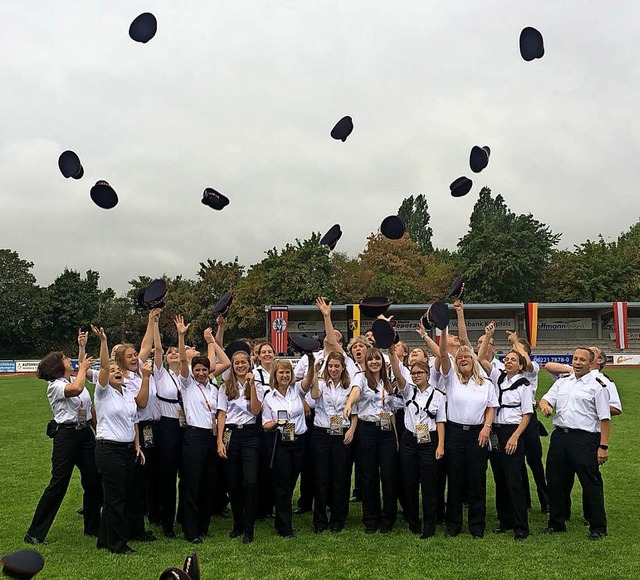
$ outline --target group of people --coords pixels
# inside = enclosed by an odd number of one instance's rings
[[[546,368],[560,377],[537,404],[536,395],[539,366],[532,359],[528,342],[508,332],[512,348],[500,362],[495,356],[493,323],[489,324],[473,350],[466,331],[462,301],[455,301],[459,336],[443,331],[437,343],[420,323],[417,331],[426,344],[411,349],[402,341],[380,350],[372,333],[352,338],[346,346],[331,320],[331,304],[320,298],[315,302],[324,320],[325,332],[320,350],[304,354],[294,369],[289,359],[276,359],[273,346],[265,340],[232,342],[223,348],[226,319],[219,315],[217,333],[205,329],[206,356],[184,342],[190,324],[175,316],[178,345],[164,349],[159,328],[161,309],[152,309],[139,351],[131,344],[118,344],[110,351],[104,329],[91,326],[100,344],[100,371],[91,370],[95,362],[85,354],[88,332],[79,332],[78,370],[63,352],[52,352],[39,363],[38,377],[48,382],[47,393],[54,417],[46,432],[53,438],[52,478],[38,505],[24,540],[32,544],[43,544],[64,496],[75,465],[80,469],[83,489],[84,534],[97,537],[97,546],[121,554],[134,553],[129,541],[154,541],[155,535],[145,529],[145,516],[169,538],[175,538],[176,521],[188,541],[198,545],[208,533],[212,515],[230,503],[233,524],[229,536],[253,543],[256,520],[272,516],[277,534],[293,538],[293,496],[300,474],[315,533],[342,531],[348,518],[352,477],[355,471],[354,498],[362,501],[362,523],[367,534],[392,532],[400,506],[410,531],[425,539],[435,536],[438,523],[444,523],[448,538],[462,534],[464,505],[468,506],[468,531],[476,539],[485,535],[487,465],[491,465],[496,488],[497,533],[512,531],[517,541],[529,536],[528,512],[531,502],[526,463],[532,471],[542,512],[550,514],[546,533],[564,532],[571,513],[571,492],[576,474],[583,490],[583,514],[592,540],[607,535],[603,487],[599,466],[607,461],[611,415],[622,411],[615,384],[601,372],[606,358],[597,347],[576,349],[571,366],[548,364]],[[555,412],[545,475],[540,437],[546,433],[536,417],[536,407],[547,417]],[[95,383],[93,405],[85,382]]]

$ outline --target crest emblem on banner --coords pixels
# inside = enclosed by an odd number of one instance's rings
[[[287,322],[281,317],[277,317],[273,320],[272,325],[272,327],[275,332],[284,332],[287,328]]]
[[[349,326],[350,330],[354,331],[358,329],[359,325],[359,321],[355,319],[349,319]]]

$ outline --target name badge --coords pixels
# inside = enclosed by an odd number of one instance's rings
[[[493,430],[490,435],[490,443],[491,451],[498,452],[500,452],[500,446],[497,434]]]
[[[154,442],[153,431],[151,426],[146,426],[143,429],[144,448],[153,448],[154,446]]]
[[[184,411],[181,407],[178,411],[178,415],[179,427],[184,428],[186,428],[187,425],[186,418]]]
[[[295,441],[295,427],[294,423],[288,422],[283,426],[282,435],[282,440],[286,442],[291,442]]]
[[[341,416],[330,416],[330,435],[338,435],[343,436],[343,421]]]
[[[417,443],[420,444],[430,443],[431,439],[430,432],[427,424],[417,424],[416,427],[416,431]]]
[[[76,429],[79,430],[85,428],[87,425],[87,411],[88,410],[81,408],[77,410],[76,423]]]
[[[391,414],[386,412],[381,412],[380,415],[380,427],[382,431],[390,431],[392,427],[391,420]]]
[[[222,440],[224,445],[226,449],[228,449],[230,442],[232,432],[230,429],[226,429],[223,434]]]

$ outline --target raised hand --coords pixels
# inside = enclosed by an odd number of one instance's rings
[[[215,342],[215,339],[212,332],[212,328],[210,327],[204,330],[204,338],[207,344]]]
[[[489,337],[493,336],[493,335],[495,331],[495,323],[496,322],[492,321],[485,327],[485,334],[489,336]]]
[[[101,342],[106,341],[107,339],[104,329],[101,327],[97,327],[93,325],[91,325],[91,329],[94,334],[99,338]]]
[[[174,321],[178,334],[179,334],[184,336],[189,328],[190,324],[185,325],[183,316],[179,314],[175,316]]]
[[[324,297],[317,297],[315,302],[316,306],[320,311],[323,317],[330,316],[331,312],[331,307],[332,301],[327,302]]]
[[[518,337],[516,332],[506,331],[507,337],[509,341],[511,344],[515,344],[518,340]]]
[[[80,327],[78,330],[78,335],[77,339],[79,347],[81,348],[85,348],[87,343],[88,337],[88,331],[83,331]]]
[[[149,320],[152,322],[159,322],[159,319],[162,312],[162,308],[153,308],[149,313]]]
[[[219,329],[225,329],[227,324],[227,320],[223,315],[219,314],[216,318],[216,323]]]
[[[153,369],[153,362],[150,360],[148,360],[143,364],[142,369],[142,373],[143,377],[147,377],[151,376]]]
[[[78,361],[78,364],[79,368],[78,367],[79,372],[83,372],[85,373],[92,367],[95,362],[96,361],[92,358],[85,355],[83,359]]]

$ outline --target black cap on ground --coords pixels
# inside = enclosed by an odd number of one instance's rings
[[[115,191],[107,181],[100,180],[90,189],[90,194],[92,201],[102,209],[111,209],[117,205],[118,201],[118,197]]]
[[[449,309],[446,303],[440,301],[436,301],[429,307],[428,314],[429,320],[432,325],[441,330],[445,329],[449,323]]]
[[[473,185],[473,181],[468,178],[463,176],[457,179],[451,183],[450,187],[451,195],[454,197],[460,197],[464,196],[469,193]]]
[[[251,349],[249,345],[244,341],[240,340],[236,340],[229,343],[224,349],[225,353],[229,359],[237,352],[244,352],[251,357]]]
[[[143,13],[134,19],[129,28],[129,35],[135,42],[146,43],[154,37],[157,31],[157,21],[155,16],[150,13]]]
[[[519,42],[521,56],[526,61],[542,58],[544,55],[544,43],[542,35],[538,30],[532,27],[525,27],[521,32]]]
[[[80,179],[84,174],[84,170],[77,154],[73,151],[67,150],[60,155],[58,161],[58,165],[61,172],[64,177],[67,178],[71,177],[75,179]]]
[[[31,579],[44,568],[44,560],[41,554],[34,550],[21,550],[6,555],[0,558],[3,569],[3,574],[11,578],[22,579]]]
[[[334,126],[331,132],[331,136],[333,139],[340,140],[344,143],[354,129],[352,118],[349,116],[345,116]]]
[[[380,228],[382,234],[389,239],[395,240],[402,238],[406,230],[405,222],[398,216],[387,216],[382,222]]]
[[[380,315],[385,313],[391,304],[387,297],[366,297],[359,302],[360,309],[360,313],[366,317],[374,319]]]
[[[376,319],[372,325],[372,330],[376,344],[378,348],[385,349],[389,348],[392,344],[395,344],[397,335],[392,325],[387,321],[383,319]]]
[[[200,572],[200,563],[198,554],[194,553],[186,558],[184,564],[183,569],[189,576],[191,580],[200,580],[201,577]]]
[[[139,292],[138,297],[138,302],[145,309],[163,308],[165,305],[164,299],[168,293],[168,287],[166,281],[162,279],[157,279],[150,283],[144,290],[144,293],[141,298]]]
[[[175,567],[171,567],[164,570],[160,575],[159,580],[191,580],[191,576],[184,571]]]
[[[471,151],[470,155],[469,164],[471,169],[474,173],[478,173],[487,167],[489,160],[489,154],[486,149],[479,146],[474,146]]]
[[[326,232],[320,241],[320,244],[328,246],[331,251],[334,250],[338,242],[342,235],[342,232],[339,224],[335,224]]]
[[[229,204],[229,198],[212,188],[206,188],[203,193],[202,203],[213,209],[217,210],[221,210]]]
[[[292,344],[294,349],[304,354],[312,353],[312,352],[320,350],[322,344],[317,340],[313,339],[303,335],[298,335],[290,334],[289,339]]]
[[[461,275],[455,279],[453,283],[449,294],[449,298],[458,299],[462,300],[464,297],[464,290],[465,284],[464,279]]]
[[[213,314],[217,316],[217,315],[221,315],[225,318],[233,301],[233,294],[230,290],[223,295],[213,308]]]

